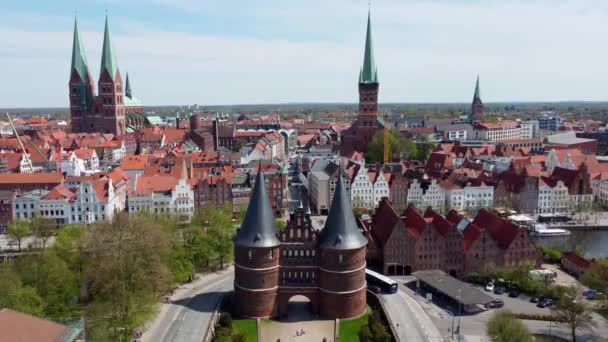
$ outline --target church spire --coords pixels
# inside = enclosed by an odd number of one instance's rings
[[[378,83],[377,72],[377,68],[374,60],[373,45],[371,27],[371,10],[368,14],[366,38],[364,57],[363,65],[360,72],[359,83]]]
[[[71,72],[76,70],[80,77],[82,81],[88,81],[89,74],[88,69],[84,47],[80,38],[78,27],[77,18],[75,18],[74,25],[73,45],[71,67]]]
[[[104,70],[107,70],[113,81],[118,70],[118,67],[112,46],[110,33],[109,28],[108,17],[106,16],[104,36],[103,45],[101,65],[100,78]]]
[[[125,92],[125,96],[129,98],[132,98],[132,93],[130,85],[129,76],[127,71],[126,76],[126,81]]]
[[[479,74],[477,77],[475,89],[474,96],[474,101],[477,100],[481,100],[480,95],[480,89]]]

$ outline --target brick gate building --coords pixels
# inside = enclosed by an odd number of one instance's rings
[[[313,229],[309,213],[302,208],[293,211],[286,229],[279,235],[276,230],[274,218],[265,187],[258,185],[263,184],[263,173],[259,171],[248,209],[242,225],[235,237],[235,277],[234,286],[236,313],[241,316],[254,318],[269,317],[285,317],[288,312],[288,301],[298,294],[310,299],[312,313],[326,319],[351,318],[363,314],[366,308],[365,258],[367,241],[357,226],[350,202],[342,182],[338,183],[328,218],[322,231]]]

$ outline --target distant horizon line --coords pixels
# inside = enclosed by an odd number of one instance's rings
[[[307,105],[311,106],[328,105],[339,105],[358,106],[358,102],[286,102],[282,103],[261,103],[257,104],[251,103],[229,104],[205,105],[198,104],[201,108],[218,107],[238,107],[249,106],[253,107],[260,106],[284,106]],[[608,100],[580,100],[534,101],[506,101],[484,102],[484,105],[511,104],[583,104],[587,103],[598,104],[608,103]],[[462,105],[469,106],[470,102],[386,102],[377,104],[380,106],[409,105]],[[32,107],[21,107],[17,106],[13,107],[0,107],[0,112],[8,110],[44,109],[63,110],[69,110],[69,107],[56,107],[52,106],[46,107],[42,106]],[[153,105],[144,105],[144,107],[184,107],[198,105],[195,103],[190,104],[185,104],[177,105],[173,104]]]

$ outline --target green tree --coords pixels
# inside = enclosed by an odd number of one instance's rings
[[[487,332],[493,342],[509,342],[513,341],[524,342],[532,342],[535,340],[533,336],[522,322],[507,311],[500,311],[495,313],[488,323],[487,328]]]
[[[591,268],[584,272],[580,279],[581,283],[588,287],[599,291],[604,293],[608,293],[608,266],[604,260],[598,260],[593,264]]]
[[[570,327],[571,333],[572,341],[576,342],[576,332],[579,328],[590,327],[594,326],[595,324],[589,308],[582,295],[582,289],[575,285],[565,288],[558,299],[555,306],[551,309],[553,313],[559,321],[564,322]]]
[[[49,238],[51,238],[55,233],[57,229],[56,223],[51,219],[40,216],[34,216],[30,223],[30,228],[33,235],[42,241],[42,247],[46,249],[46,244]]]
[[[18,251],[21,251],[22,242],[25,237],[31,235],[31,231],[29,223],[26,221],[17,219],[12,222],[8,225],[7,234],[9,238],[17,241],[18,245]]]
[[[69,224],[64,226],[58,231],[53,246],[49,249],[67,264],[70,269],[80,275],[82,273],[84,258],[85,257],[83,247],[84,238],[86,233],[86,226],[75,224]]]
[[[17,273],[16,273],[9,268],[0,268],[0,308],[7,308],[41,317],[44,313],[45,307],[44,302],[37,293],[35,288],[23,285]]]
[[[418,153],[416,145],[412,140],[404,138],[402,134],[397,130],[391,130],[389,134],[389,159],[396,157],[415,158]],[[367,160],[368,163],[383,163],[384,155],[384,131],[379,131],[372,139],[368,147]]]
[[[434,143],[430,141],[428,136],[424,136],[422,140],[423,141],[419,143],[417,147],[416,159],[421,161],[425,161],[428,157],[432,151],[435,145]]]
[[[221,268],[223,269],[225,263],[230,262],[233,255],[233,244],[232,239],[236,231],[235,227],[236,223],[233,219],[232,206],[228,204],[221,208],[217,208],[209,205],[203,207],[198,210],[193,219],[193,224],[203,228],[206,238],[203,242],[208,245],[217,257]]]
[[[93,339],[108,340],[117,340],[121,334],[130,335],[136,327],[151,317],[154,311],[154,306],[169,287],[172,278],[166,263],[169,257],[170,239],[167,233],[155,219],[145,215],[138,215],[131,217],[122,212],[111,222],[104,222],[94,225],[85,238],[86,251],[89,256],[85,275],[92,301],[88,308],[89,325]]]
[[[279,232],[283,231],[286,227],[287,223],[284,220],[280,219],[275,219],[275,223],[276,227]]]
[[[42,298],[46,305],[44,312],[44,316],[56,319],[71,317],[80,314],[76,305],[79,292],[79,279],[78,274],[74,273],[63,260],[53,253],[48,251],[43,252],[26,256],[18,259],[15,263],[15,269],[24,285],[29,286],[35,289],[37,294]]]

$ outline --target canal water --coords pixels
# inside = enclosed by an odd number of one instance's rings
[[[605,230],[601,231],[587,231],[573,230],[571,237],[571,245],[573,249],[577,246],[581,246],[586,258],[597,258],[599,257],[608,258],[608,231]]]

